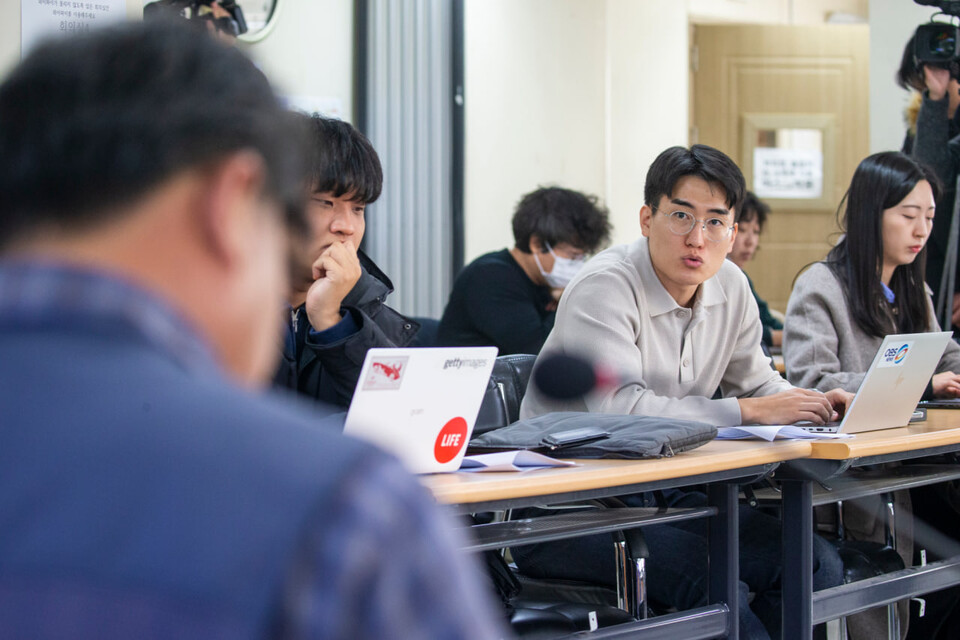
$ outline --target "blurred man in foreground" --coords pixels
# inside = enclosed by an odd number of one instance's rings
[[[282,304],[288,290],[288,241],[302,231],[305,175],[298,143],[302,134],[279,105],[264,78],[241,53],[193,30],[160,22],[114,29],[40,46],[0,86],[0,389],[0,637],[252,638],[257,637],[377,638],[491,638],[499,635],[475,575],[421,488],[388,456],[317,426],[318,415],[243,389],[262,385],[275,368]]]

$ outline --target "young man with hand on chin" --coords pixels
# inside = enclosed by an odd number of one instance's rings
[[[360,248],[365,230],[365,208],[379,198],[382,186],[382,171],[378,156],[367,138],[346,122],[317,115],[302,117],[307,136],[312,174],[307,211],[309,228],[308,253],[292,286],[290,317],[281,366],[275,378],[276,383],[313,398],[344,407],[349,405],[367,352],[371,347],[407,346],[420,327],[385,304],[386,296],[394,290],[391,281]]]
[[[522,402],[522,419],[554,411],[571,411],[642,415],[697,420],[720,426],[830,421],[852,400],[852,394],[839,390],[823,393],[793,387],[772,369],[761,347],[761,327],[756,304],[744,274],[727,259],[737,233],[734,213],[744,199],[745,185],[741,171],[727,155],[706,145],[672,147],[659,155],[648,171],[640,217],[642,236],[632,244],[613,247],[595,256],[567,287],[559,306],[555,325],[536,364],[552,353],[585,357],[617,373],[618,383],[571,400],[553,400],[531,386]],[[777,519],[746,506],[740,511],[741,567],[739,626],[742,639],[778,636],[780,623],[780,526]],[[645,528],[645,536],[651,552],[648,563],[649,593],[653,600],[684,610],[706,604],[706,523],[700,520]],[[516,548],[513,558],[529,575],[614,582],[615,570],[608,535]],[[817,589],[835,586],[842,581],[841,563],[834,548],[818,537],[814,544],[814,584]],[[669,506],[705,506],[707,497],[696,491],[671,490],[664,493]],[[655,506],[649,493],[622,497],[630,506]],[[746,595],[751,591],[757,595],[748,606]]]

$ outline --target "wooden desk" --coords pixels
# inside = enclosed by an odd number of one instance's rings
[[[797,577],[783,583],[784,623],[784,638],[788,640],[811,639],[813,624],[960,583],[960,556],[941,561],[814,593],[812,589],[812,524],[813,482],[825,481],[828,485],[830,477],[851,467],[918,458],[960,450],[960,410],[929,410],[927,421],[902,428],[861,433],[847,439],[814,440],[809,458],[789,462],[776,472],[783,486],[783,554],[784,574]],[[930,473],[928,482],[915,478],[910,482],[914,487],[941,481],[944,474]],[[886,489],[875,487],[869,491],[876,493]]]
[[[836,460],[875,458],[881,456],[888,457],[903,454],[910,458],[920,457],[929,453],[917,453],[917,451],[934,450],[946,447],[953,451],[960,440],[960,410],[941,410],[928,410],[927,421],[912,424],[907,427],[860,433],[845,439],[813,440],[810,458]],[[863,464],[871,464],[879,461],[875,460]]]
[[[665,488],[705,484],[720,516],[711,518],[710,607],[688,613],[687,618],[701,618],[687,627],[682,613],[605,629],[603,638],[628,637],[648,629],[658,637],[663,637],[662,623],[677,622],[675,637],[688,637],[695,630],[731,628],[736,636],[736,615],[728,613],[727,606],[736,612],[736,583],[738,555],[736,481],[776,469],[776,477],[783,481],[784,574],[793,578],[783,582],[784,638],[811,639],[813,624],[871,606],[876,606],[960,582],[960,558],[812,593],[812,484],[854,466],[919,457],[960,450],[960,411],[929,410],[927,421],[902,428],[858,434],[849,439],[760,442],[756,441],[715,441],[695,450],[659,460],[581,460],[578,467],[511,473],[459,473],[422,476],[421,480],[439,500],[464,513],[587,499]]]
[[[772,360],[775,370],[783,376],[786,374],[785,363],[783,356],[779,354],[770,356]]]
[[[810,456],[812,449],[811,441],[777,441],[773,443],[729,440],[711,442],[701,447],[672,457],[653,460],[577,460],[578,466],[517,472],[491,473],[462,472],[422,476],[421,480],[440,502],[457,506],[462,513],[542,504],[547,499],[553,503],[619,495],[641,491],[741,478],[764,472],[765,468],[784,461]]]
[[[579,466],[508,473],[459,473],[422,476],[421,480],[439,500],[465,513],[584,500],[683,486],[706,484],[710,509],[700,509],[700,517],[709,516],[708,606],[693,610],[605,628],[602,638],[631,638],[647,634],[661,638],[666,624],[674,637],[737,637],[739,556],[738,519],[738,480],[747,480],[767,474],[783,461],[810,456],[811,441],[714,441],[694,450],[658,460],[577,460]],[[616,528],[628,528],[653,524],[658,518],[634,517]],[[599,523],[585,523],[563,533],[566,538],[582,535],[587,526],[598,527]],[[502,546],[524,542],[528,537],[498,543]],[[520,527],[526,537],[533,527]],[[660,515],[660,519],[672,516],[668,513]]]

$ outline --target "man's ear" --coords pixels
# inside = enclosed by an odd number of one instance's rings
[[[650,233],[650,229],[653,213],[652,207],[645,205],[641,209],[639,215],[642,236],[649,237]]]
[[[531,253],[545,253],[546,249],[541,238],[535,233],[531,234],[528,242],[528,246]]]
[[[248,250],[248,235],[254,222],[253,217],[259,214],[265,175],[263,159],[253,151],[241,151],[232,154],[215,165],[205,173],[204,195],[198,221],[203,239],[213,258],[229,266],[235,261],[240,253]]]
[[[734,247],[735,240],[738,232],[738,224],[739,223],[735,222],[729,240],[729,244],[727,252],[728,256],[732,251]]]

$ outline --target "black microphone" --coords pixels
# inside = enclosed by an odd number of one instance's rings
[[[549,354],[539,359],[533,374],[533,381],[539,391],[549,398],[564,400],[578,398],[598,388],[606,388],[616,385],[617,376],[592,364],[587,360],[580,357],[562,354]]]

